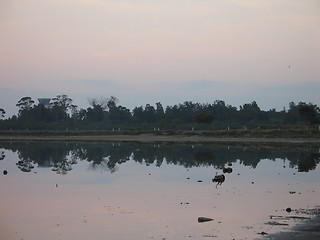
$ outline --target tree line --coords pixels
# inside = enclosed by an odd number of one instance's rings
[[[211,129],[234,128],[266,126],[313,124],[320,124],[320,109],[316,104],[301,102],[297,104],[293,102],[289,102],[289,108],[278,111],[271,109],[267,111],[261,110],[256,102],[246,103],[242,105],[238,108],[227,104],[221,100],[217,100],[212,103],[196,103],[189,101],[165,107],[159,102],[154,105],[137,106],[131,110],[119,104],[119,100],[115,96],[108,97],[92,98],[88,99],[89,107],[85,109],[77,107],[72,99],[66,95],[59,95],[51,99],[49,105],[38,104],[30,97],[23,97],[17,102],[18,114],[4,120],[5,114],[5,110],[0,107],[0,129],[5,130],[11,129],[16,130],[62,130],[66,129],[73,130],[95,130],[144,129],[148,130],[171,129],[189,129],[193,128],[202,129]]]

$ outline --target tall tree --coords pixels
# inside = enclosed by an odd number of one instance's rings
[[[54,98],[52,100],[50,104],[52,106],[57,106],[61,107],[66,110],[70,109],[70,110],[75,107],[77,107],[71,103],[73,103],[73,100],[66,95],[64,94],[61,95],[58,95]]]
[[[112,107],[109,111],[109,113],[108,118],[114,122],[122,123],[125,122],[129,122],[131,120],[132,116],[129,109],[120,105],[116,107]]]
[[[138,121],[139,122],[143,122],[144,120],[144,110],[142,106],[138,106],[140,107],[135,107],[132,112],[133,112],[133,116],[134,120]]]
[[[93,109],[99,106],[103,111],[107,110],[108,106],[109,99],[104,97],[99,97],[101,98],[89,98],[88,101],[89,105],[92,106]]]
[[[24,110],[29,110],[33,107],[34,103],[34,99],[33,101],[31,97],[24,97],[20,99],[16,105],[18,108],[19,106],[19,112],[26,111]]]
[[[298,107],[294,102],[290,102],[289,104],[289,108],[285,115],[283,120],[285,124],[295,124],[301,121],[301,115],[299,113]]]
[[[298,110],[300,115],[304,118],[311,124],[317,123],[318,122],[317,115],[317,106],[310,103],[308,104],[301,102],[298,105]]]
[[[164,115],[164,110],[162,104],[159,102],[156,103],[156,108],[155,112],[156,116],[156,120],[158,121],[162,119],[163,119]]]
[[[88,121],[99,122],[103,121],[104,115],[103,107],[101,105],[97,104],[92,107],[87,108],[86,114],[86,118]]]
[[[64,95],[58,95],[54,98],[52,100],[49,105],[52,111],[54,118],[55,121],[61,121],[65,120],[69,118],[69,112],[67,111],[73,112],[77,107],[77,106],[72,104],[73,102],[73,100],[66,95],[62,94]]]
[[[261,110],[257,103],[254,101],[251,103],[247,103],[242,106],[240,106],[240,118],[243,120],[248,122],[251,121],[253,122],[261,120],[265,120],[265,115]]]
[[[151,105],[150,104],[146,104],[144,111],[144,118],[146,119],[143,119],[147,122],[152,123],[150,122],[155,122],[156,118],[156,112],[155,108]]]
[[[107,105],[109,109],[109,110],[117,106],[117,105],[119,101],[119,99],[115,98],[117,97],[111,96],[108,100]]]
[[[89,98],[88,101],[91,107],[87,108],[86,117],[87,120],[90,121],[99,122],[103,121],[104,117],[104,110],[105,112],[108,108],[108,99],[104,97],[99,97],[101,98]]]
[[[34,99],[33,101],[31,97],[24,97],[20,99],[16,105],[18,108],[19,106],[19,119],[21,120],[25,120],[29,121],[31,117],[30,114],[30,110],[33,108],[34,104]]]

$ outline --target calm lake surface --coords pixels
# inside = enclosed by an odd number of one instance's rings
[[[320,157],[319,146],[267,146],[199,144],[96,142],[25,142],[0,142],[0,201],[0,239],[39,240],[74,239],[78,240],[95,239],[135,240],[148,239],[257,239],[264,237],[260,233],[272,233],[289,229],[313,214],[320,204]],[[211,180],[217,175],[225,175],[225,181],[218,185]],[[212,221],[198,223],[198,217],[212,218]],[[231,173],[223,173],[223,168],[230,168]]]

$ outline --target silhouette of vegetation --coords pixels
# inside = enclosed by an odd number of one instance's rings
[[[310,124],[313,124],[319,122],[319,119],[317,119],[317,113],[319,110],[319,109],[316,105],[310,104],[300,103],[298,106],[298,110],[300,115],[306,119]]]
[[[198,114],[194,115],[194,121],[197,123],[211,124],[212,123],[214,119],[213,115],[204,113],[196,113]]]
[[[0,108],[0,119],[5,117],[5,113],[6,113],[4,109]]]
[[[0,142],[0,149],[10,150],[17,153],[20,160],[17,164],[21,171],[30,172],[31,168],[35,166],[46,168],[51,168],[51,170],[59,174],[65,174],[72,170],[72,166],[76,164],[80,161],[86,161],[90,163],[90,169],[99,169],[113,173],[117,170],[119,165],[132,161],[147,165],[154,165],[160,167],[164,162],[188,168],[204,166],[219,169],[223,169],[227,166],[236,162],[255,169],[261,160],[265,159],[269,159],[274,161],[279,158],[288,160],[290,168],[298,168],[298,171],[303,172],[314,170],[320,162],[320,156],[317,147],[312,148],[311,146],[292,149],[289,147],[280,148],[280,146],[273,148],[269,146],[261,146],[255,147],[245,146],[230,146],[214,144],[196,144],[140,143],[128,143],[120,142],[116,143],[94,142],[42,142],[32,141],[30,142]],[[1,159],[5,159],[4,153],[1,153]]]
[[[18,114],[4,120],[5,110],[0,108],[0,130],[100,130],[112,130],[125,129],[148,130],[202,129],[203,130],[226,129],[255,128],[265,126],[302,125],[307,124],[314,125],[320,123],[320,110],[318,106],[311,103],[308,104],[303,102],[296,104],[290,101],[288,110],[277,111],[273,108],[268,111],[262,111],[256,102],[246,103],[242,105],[238,108],[227,104],[221,100],[217,100],[212,103],[201,104],[188,101],[164,108],[159,101],[153,106],[149,104],[135,107],[131,110],[123,106],[119,105],[119,101],[116,97],[112,96],[108,98],[103,97],[87,99],[90,106],[86,109],[79,109],[67,95],[58,95],[51,100],[49,105],[35,104],[35,101],[30,97],[22,97],[16,105],[18,108]]]
[[[4,151],[1,151],[0,154],[0,160],[4,160],[5,159],[5,155]]]

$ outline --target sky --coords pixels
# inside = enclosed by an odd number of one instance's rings
[[[134,0],[0,0],[0,108],[4,108],[7,117],[18,112],[16,104],[22,97],[29,96],[35,100],[40,97],[54,97],[59,94],[67,94],[81,108],[88,108],[88,98],[95,98],[115,96],[119,99],[119,104],[130,109],[137,106],[160,102],[165,106],[191,101],[202,103],[212,103],[216,100],[222,100],[235,107],[256,101],[262,110],[276,109],[281,110],[291,102],[305,102],[320,105],[320,1],[314,0]]]

